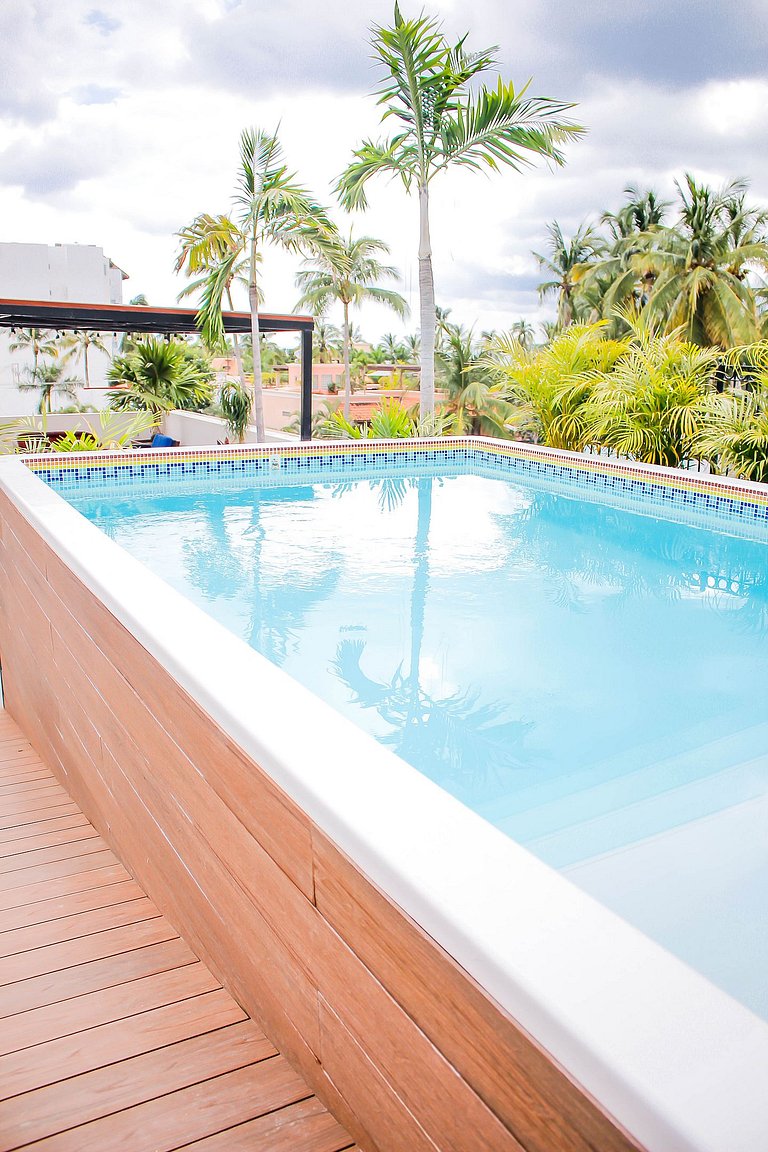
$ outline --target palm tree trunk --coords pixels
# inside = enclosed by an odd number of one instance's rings
[[[343,348],[344,370],[345,387],[344,392],[344,405],[343,410],[345,420],[349,421],[350,417],[351,395],[350,345],[349,306],[348,302],[344,299],[343,306],[344,310],[343,333]]]
[[[420,416],[422,420],[433,416],[435,407],[434,388],[436,315],[429,218],[428,186],[424,182],[419,188],[420,225],[418,258],[419,268],[421,363],[420,386]]]
[[[88,343],[86,342],[83,348],[84,373],[86,389],[90,388],[89,368],[88,357]]]
[[[249,289],[249,300],[251,315],[251,328],[253,355],[253,371],[254,375],[253,398],[254,421],[256,426],[257,441],[263,444],[265,437],[261,361],[258,289],[256,277],[256,242],[254,237],[251,242],[251,247]]]

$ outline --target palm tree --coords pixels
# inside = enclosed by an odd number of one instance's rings
[[[650,319],[664,324],[666,333],[680,328],[691,343],[727,349],[750,343],[760,336],[754,296],[745,278],[752,265],[768,269],[768,246],[763,213],[751,214],[744,202],[746,186],[743,181],[733,181],[719,192],[686,174],[683,184],[676,182],[681,201],[680,220],[672,227],[661,230],[647,259],[657,276],[654,292],[647,306]]]
[[[477,171],[507,165],[518,171],[540,155],[560,164],[565,161],[559,145],[580,135],[583,129],[558,118],[573,105],[527,95],[527,86],[518,91],[500,78],[494,88],[470,85],[496,64],[496,48],[470,53],[465,50],[466,35],[453,46],[447,40],[438,21],[424,16],[405,21],[396,2],[393,27],[373,27],[373,53],[387,74],[377,92],[379,104],[386,107],[381,119],[393,117],[399,122],[397,134],[381,142],[367,140],[354,152],[354,159],[337,182],[336,191],[345,209],[366,208],[366,185],[373,176],[387,171],[401,178],[407,193],[415,188],[419,198],[419,266],[422,420],[434,414],[435,300],[429,218],[429,196],[432,179],[454,164]]]
[[[175,265],[175,273],[185,270],[187,277],[196,277],[177,295],[179,300],[204,289],[210,278],[216,276],[226,263],[223,290],[230,311],[234,311],[231,287],[236,280],[247,285],[245,274],[246,259],[242,252],[240,231],[230,218],[223,214],[215,216],[203,212],[177,234],[181,243]],[[243,387],[245,382],[239,338],[235,332],[232,339],[239,379]]]
[[[550,274],[551,278],[537,285],[541,299],[553,292],[557,297],[557,326],[562,331],[576,320],[574,296],[576,289],[575,270],[604,252],[605,243],[592,226],[581,224],[570,240],[565,238],[559,222],[555,221],[547,226],[549,241],[549,251],[546,255],[534,252],[538,264]]]
[[[648,232],[662,225],[667,210],[672,202],[660,200],[653,188],[642,191],[632,184],[623,189],[627,200],[617,213],[606,211],[601,215],[601,223],[607,226],[612,239],[616,243],[629,237]]]
[[[517,339],[521,346],[527,349],[532,347],[535,341],[536,333],[535,326],[525,319],[521,318],[514,322],[510,328],[510,334]],[[489,345],[498,334],[495,332],[490,332],[488,340]]]
[[[313,330],[313,359],[320,363],[329,363],[333,357],[337,357],[339,350],[339,342],[341,334],[337,327],[325,321],[322,317],[318,317],[315,322]]]
[[[25,370],[27,382],[18,384],[19,390],[25,392],[39,392],[37,412],[41,414],[51,413],[54,393],[58,393],[67,398],[76,401],[77,397],[77,388],[83,384],[80,378],[72,376],[65,377],[63,365],[52,362],[37,363],[37,368]]]
[[[193,409],[203,407],[211,401],[213,373],[206,369],[199,358],[190,355],[186,344],[151,339],[137,345],[135,350],[128,355],[115,358],[108,374],[110,382],[115,389],[110,398],[110,407],[117,410],[144,409],[157,413],[179,409]]]
[[[501,394],[498,385],[493,384],[474,344],[471,329],[468,333],[458,325],[446,324],[445,329],[446,339],[443,350],[439,355],[442,371],[440,377],[441,386],[446,393],[446,401],[440,408],[453,435],[486,435],[508,438],[507,422],[512,414],[511,407]]]
[[[222,305],[236,270],[242,264],[243,274],[247,276],[251,324],[252,348],[257,349],[260,344],[259,309],[259,263],[264,247],[271,244],[295,251],[320,248],[332,238],[333,228],[325,211],[296,180],[283,161],[282,150],[276,135],[253,129],[245,129],[240,138],[240,165],[237,178],[238,188],[235,198],[239,217],[234,221],[231,247],[205,279],[198,318],[203,336],[210,347],[221,347],[224,343]],[[258,356],[254,356],[253,408],[258,441],[263,441],[265,436],[261,364]]]
[[[351,231],[347,240],[338,233],[312,259],[305,261],[305,268],[297,275],[297,285],[303,291],[296,308],[309,308],[314,315],[322,314],[334,301],[341,303],[343,311],[343,324],[342,331],[345,385],[344,398],[344,417],[349,419],[351,392],[350,351],[351,342],[350,319],[350,307],[361,307],[365,301],[384,304],[401,317],[407,313],[407,304],[399,293],[380,286],[379,281],[399,279],[396,269],[379,261],[378,254],[388,254],[389,248],[384,242],[368,236],[354,238]]]
[[[405,336],[403,343],[410,360],[415,361],[420,356],[420,338],[417,332]]]
[[[37,328],[20,328],[12,330],[13,339],[8,346],[10,351],[30,351],[33,357],[32,376],[37,379],[39,361],[41,356],[54,358],[58,357],[59,345],[50,331]]]
[[[573,269],[573,280],[577,287],[580,300],[591,305],[597,315],[610,321],[610,331],[616,334],[627,330],[618,312],[631,305],[638,311],[646,305],[652,293],[656,279],[656,271],[647,258],[671,202],[660,200],[652,189],[642,191],[633,185],[624,189],[627,199],[618,212],[605,211],[601,216],[601,223],[608,228],[609,240],[604,251]]]
[[[94,349],[103,353],[109,355],[108,349],[105,345],[100,332],[87,330],[76,330],[62,338],[60,345],[62,356],[62,363],[66,364],[73,360],[82,359],[84,370],[85,389],[90,389],[89,356],[90,349]]]

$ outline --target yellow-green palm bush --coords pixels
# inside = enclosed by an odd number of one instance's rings
[[[493,370],[500,385],[501,394],[515,409],[510,421],[513,428],[532,427],[540,443],[554,448],[581,451],[591,443],[588,403],[597,379],[609,372],[628,348],[627,340],[606,339],[607,320],[591,324],[571,326],[558,335],[547,346],[527,349],[511,334],[495,337],[481,363]]]
[[[702,348],[681,339],[679,332],[659,336],[645,325],[625,317],[633,325],[629,345],[609,370],[595,373],[585,416],[585,441],[612,449],[617,455],[646,463],[675,467],[699,453],[699,433],[710,410],[714,389],[712,379],[719,360],[716,351]]]
[[[728,358],[730,365],[736,369],[742,381],[742,387],[738,391],[713,396],[707,413],[697,439],[698,452],[709,461],[713,471],[732,474],[753,481],[768,483],[768,341],[761,341],[743,348],[735,349]]]
[[[720,395],[714,397],[709,411],[696,440],[696,453],[709,460],[713,471],[732,474],[748,480],[768,483],[768,388],[763,387],[755,391]]]

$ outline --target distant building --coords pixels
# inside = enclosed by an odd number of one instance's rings
[[[119,304],[123,302],[122,283],[128,276],[96,245],[12,243],[0,242],[0,297],[14,299]],[[14,334],[3,328],[0,332],[0,417],[27,414],[37,410],[38,396],[33,392],[19,391],[19,384],[27,379],[26,369],[32,369],[33,355],[22,351],[10,352],[10,345],[15,339]],[[79,402],[101,408],[103,404],[109,358],[96,349],[89,352],[89,372],[91,389],[78,389]],[[73,361],[66,366],[65,374],[84,378],[82,362]],[[111,334],[102,334],[102,339],[112,355],[115,344]]]

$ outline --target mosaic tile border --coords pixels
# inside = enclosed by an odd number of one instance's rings
[[[329,442],[266,446],[225,446],[214,448],[182,448],[145,451],[23,458],[28,467],[58,491],[66,492],[100,479],[110,484],[129,485],[137,478],[167,478],[216,472],[233,476],[274,474],[278,469],[288,475],[321,478],[326,472],[375,475],[388,469],[429,465],[464,466],[470,474],[516,474],[559,482],[580,492],[591,491],[618,498],[638,508],[676,508],[749,522],[768,523],[768,486],[567,452],[526,444],[475,438],[421,440],[417,441]]]

